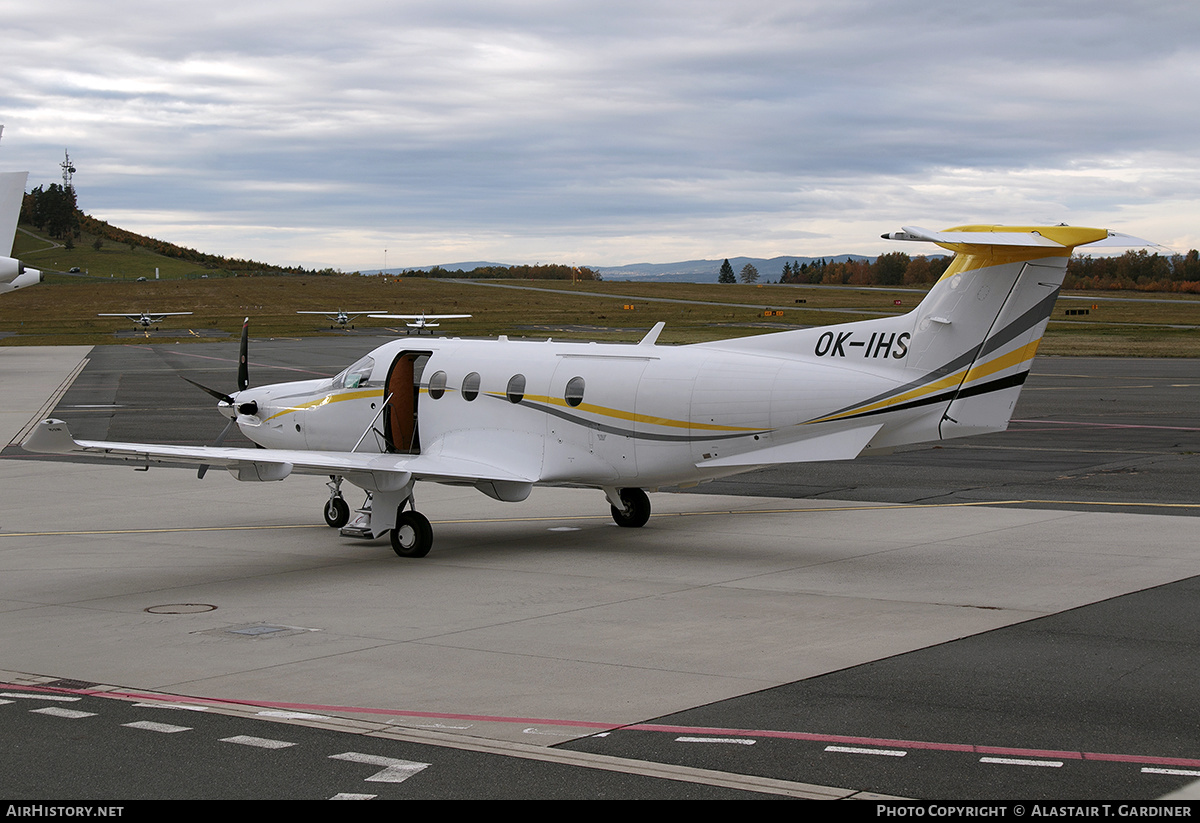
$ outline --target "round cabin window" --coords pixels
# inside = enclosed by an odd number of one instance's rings
[[[520,403],[524,396],[526,384],[526,379],[524,375],[518,374],[509,379],[506,391],[506,395],[509,402],[515,404]]]
[[[472,372],[464,378],[462,386],[462,395],[466,401],[472,401],[478,396],[480,388],[480,375],[476,372]]]
[[[445,372],[439,370],[430,376],[428,387],[428,393],[431,399],[438,400],[444,395],[447,384],[447,376]]]
[[[585,382],[582,377],[576,376],[567,382],[564,394],[564,398],[568,406],[575,407],[579,406],[583,401],[585,386]]]

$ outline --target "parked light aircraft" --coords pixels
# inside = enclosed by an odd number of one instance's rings
[[[297,314],[316,315],[320,315],[326,317],[331,323],[335,323],[343,329],[347,327],[354,328],[351,322],[359,316],[368,315],[372,315],[375,310],[367,310],[351,312],[347,312],[339,309],[335,312],[307,311],[298,311]],[[330,329],[334,328],[331,324]]]
[[[0,249],[3,253],[0,257],[0,294],[42,282],[43,276],[41,271],[27,267],[20,261],[11,256],[24,193],[28,172],[0,173]],[[7,238],[7,247],[2,246]]]
[[[651,515],[647,489],[687,486],[773,464],[852,459],[909,444],[1005,430],[1050,315],[1072,250],[1083,245],[1144,245],[1143,241],[1097,229],[1058,226],[1030,227],[965,226],[938,232],[910,227],[884,238],[934,242],[957,256],[918,307],[904,315],[683,346],[657,345],[661,322],[635,344],[445,339],[389,341],[332,378],[249,388],[244,366],[239,370],[239,390],[228,396],[210,389],[222,413],[261,449],[75,441],[63,421],[45,419],[21,445],[31,452],[97,454],[140,463],[177,462],[223,466],[240,481],[281,480],[294,472],[330,476],[326,521],[347,536],[378,538],[388,534],[397,555],[423,557],[434,542],[430,522],[416,510],[414,487],[418,480],[473,487],[500,501],[522,501],[536,484],[602,489],[619,526],[641,527]],[[344,480],[368,493],[353,523],[340,489]]]
[[[167,317],[192,315],[192,312],[167,312],[159,313],[139,312],[137,313],[101,313],[96,316],[103,317],[124,317],[131,321],[136,325],[143,329],[148,329],[152,326],[157,328],[159,323]]]
[[[462,319],[473,317],[472,315],[464,314],[427,315],[423,313],[416,315],[384,314],[369,314],[368,316],[374,319],[399,319],[413,321],[406,324],[410,330],[415,329],[419,336],[421,331],[426,329],[430,331],[431,337],[434,333],[433,330],[441,324],[433,322],[429,320]],[[406,334],[412,334],[409,330]]]

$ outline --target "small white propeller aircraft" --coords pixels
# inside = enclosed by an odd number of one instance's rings
[[[326,317],[331,323],[335,323],[344,330],[349,324],[349,328],[353,329],[352,321],[360,316],[367,315],[376,316],[371,313],[379,310],[367,310],[348,312],[340,309],[335,312],[309,311],[298,311],[297,314],[312,315],[320,315]],[[330,329],[334,328],[331,324]]]
[[[42,282],[43,276],[41,271],[27,267],[20,261],[10,256],[12,251],[26,184],[28,172],[0,173],[0,253],[0,294]],[[6,238],[8,245],[3,247]]]
[[[389,341],[332,378],[248,388],[243,340],[238,392],[228,395],[209,389],[220,409],[259,449],[75,441],[62,420],[44,420],[22,444],[34,453],[87,453],[138,462],[185,463],[222,466],[240,481],[269,481],[300,473],[330,476],[326,521],[346,536],[375,539],[387,534],[400,557],[424,557],[434,542],[430,522],[416,510],[414,488],[419,480],[472,487],[500,501],[524,501],[536,484],[602,489],[618,526],[641,527],[651,515],[646,488],[683,487],[773,464],[852,459],[909,444],[1005,430],[1049,318],[1072,250],[1082,245],[1151,245],[1126,236],[1091,228],[966,226],[938,232],[908,227],[884,238],[932,242],[957,254],[949,268],[914,311],[898,316],[683,346],[656,345],[664,323],[657,323],[638,344],[445,339]],[[340,491],[344,480],[366,491],[367,500],[354,521]]]
[[[190,312],[174,312],[152,313],[148,312],[126,313],[100,313],[96,316],[103,317],[122,317],[129,320],[142,329],[148,329],[152,326],[157,327],[165,318],[175,316],[186,316],[194,313]]]
[[[416,315],[386,314],[369,314],[368,316],[374,319],[398,319],[412,321],[406,324],[410,330],[415,328],[418,335],[424,330],[430,330],[431,337],[434,333],[433,330],[441,324],[429,321],[433,320],[460,319],[469,318],[473,315],[465,314],[428,315],[423,313]],[[412,334],[409,330],[406,334]]]

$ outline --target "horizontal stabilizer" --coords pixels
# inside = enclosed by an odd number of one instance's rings
[[[842,430],[787,443],[766,447],[741,454],[704,460],[696,464],[699,468],[722,467],[744,467],[807,462],[849,460],[857,457],[880,429],[883,424],[878,424]]]
[[[1071,249],[1081,245],[1096,247],[1160,247],[1159,245],[1130,235],[1099,229],[1059,225],[1022,227],[1000,226],[966,226],[937,231],[906,225],[901,231],[883,234],[882,238],[891,240],[932,242],[946,247],[971,246],[993,246],[1050,249]]]
[[[1064,244],[1052,240],[1034,231],[1028,232],[1005,231],[1001,232],[934,231],[916,227],[906,226],[901,231],[881,235],[883,239],[907,241],[919,241],[954,244],[997,245],[1010,246],[1064,248]]]

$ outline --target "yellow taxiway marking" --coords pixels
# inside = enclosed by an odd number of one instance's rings
[[[1200,509],[1200,504],[1114,501],[1053,500],[1045,499],[1014,499],[1008,500],[956,502],[955,503],[869,504],[846,506],[693,511],[687,512],[655,512],[652,518],[659,519],[671,517],[759,515],[770,514],[816,514],[841,512],[1027,505],[1033,504],[1048,505],[1177,509],[1181,510]],[[46,536],[82,536],[226,531],[304,529],[328,529],[325,524],[295,524],[289,525],[191,527],[103,530],[77,530],[0,533],[0,538]],[[595,520],[608,521],[608,516],[597,513],[584,515],[563,515],[540,517],[445,519],[430,520],[435,524],[470,524],[532,522],[558,522]]]

